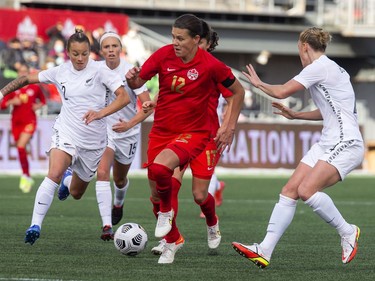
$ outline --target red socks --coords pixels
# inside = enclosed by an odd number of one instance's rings
[[[29,162],[28,162],[26,149],[22,147],[17,147],[18,152],[19,156],[19,160],[22,170],[23,174],[29,176],[30,176],[29,171]]]
[[[206,199],[203,203],[199,204],[197,201],[196,203],[200,206],[201,210],[205,216],[206,218],[206,224],[209,226],[213,226],[217,224],[217,219],[215,209],[215,200],[213,196],[209,193]]]

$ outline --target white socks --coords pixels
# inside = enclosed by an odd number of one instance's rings
[[[297,204],[297,200],[295,200],[280,194],[278,203],[276,203],[270,218],[267,230],[267,233],[264,239],[260,244],[263,252],[267,257],[271,258],[273,251],[282,235],[283,235],[285,231],[292,221],[294,216]]]
[[[72,179],[72,175],[70,176],[66,176],[68,177],[64,178],[63,184],[68,187],[69,193],[70,191],[70,187]]]
[[[112,206],[112,193],[109,181],[97,181],[96,184],[96,196],[98,204],[99,210],[102,220],[103,226],[108,225],[112,226],[111,214]]]
[[[326,222],[337,230],[340,236],[347,236],[353,234],[353,227],[345,221],[345,220],[334,204],[332,200],[326,193],[322,192],[317,192],[304,202],[312,208],[314,212],[320,216]]]
[[[267,233],[264,239],[260,244],[263,254],[270,258],[275,247],[281,237],[291,222],[294,216],[297,204],[297,200],[289,198],[280,194],[279,202],[275,205],[268,224]],[[353,232],[353,227],[346,222],[334,204],[331,198],[325,192],[317,192],[304,203],[312,208],[314,212],[320,216],[325,221],[337,230],[340,236],[350,236]]]
[[[54,197],[55,192],[59,185],[50,179],[46,177],[45,177],[43,181],[39,187],[36,194],[32,218],[31,225],[37,225],[41,227],[45,216],[51,205]]]
[[[127,178],[127,184],[122,188],[118,188],[115,184],[114,192],[115,190],[114,201],[114,206],[118,207],[123,205],[127,190],[128,190],[130,181]]]
[[[96,196],[98,204],[99,210],[102,220],[103,226],[108,225],[112,226],[112,221],[111,217],[112,209],[112,193],[110,183],[109,181],[96,181]],[[124,202],[125,195],[129,186],[129,179],[124,188],[118,188],[115,184],[114,206],[122,206]]]

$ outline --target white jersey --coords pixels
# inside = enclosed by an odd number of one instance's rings
[[[323,118],[323,126],[321,138],[319,143],[323,145],[335,145],[341,141],[358,140],[363,141],[359,128],[357,117],[355,95],[354,91],[350,82],[350,77],[346,71],[325,55],[323,55],[311,64],[307,66],[296,76],[293,79],[302,84],[307,89],[308,89],[315,104],[320,111]]]
[[[128,136],[132,136],[140,133],[140,123],[125,132],[118,133],[113,131],[112,128],[113,125],[119,122],[119,118],[127,122],[135,116],[137,112],[137,96],[147,90],[146,86],[144,85],[140,88],[136,89],[132,89],[128,86],[125,78],[125,74],[134,66],[121,58],[120,63],[118,67],[112,70],[116,72],[118,75],[124,79],[125,90],[128,92],[130,99],[130,103],[126,106],[120,110],[106,117],[107,127],[107,133],[109,138],[116,139],[121,139]],[[109,98],[109,102],[112,102],[116,97],[111,89],[107,89],[107,94]],[[100,61],[100,63],[106,65],[105,61]]]
[[[40,83],[51,83],[55,84],[61,96],[62,103],[62,107],[54,125],[54,128],[62,132],[64,136],[69,138],[75,146],[91,150],[101,148],[107,146],[106,124],[105,119],[95,120],[87,125],[83,119],[84,114],[89,110],[99,111],[106,106],[106,86],[113,92],[124,84],[122,79],[116,75],[108,68],[91,59],[90,58],[86,68],[80,71],[75,70],[70,60],[59,66],[42,71],[38,75]]]
[[[225,104],[226,106],[226,101],[224,97],[220,94],[218,101],[217,113],[219,121],[220,126],[221,125],[223,120],[224,106]]]

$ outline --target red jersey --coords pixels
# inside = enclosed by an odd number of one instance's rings
[[[187,132],[207,132],[211,131],[211,124],[208,111],[211,96],[213,89],[217,89],[217,84],[234,78],[230,68],[207,52],[198,48],[197,52],[193,60],[186,64],[176,55],[172,44],[161,48],[151,55],[147,61],[142,66],[139,76],[145,80],[150,80],[154,75],[159,74],[159,92],[152,131],[161,134],[173,134]]]
[[[39,99],[42,104],[46,104],[46,100],[44,95],[40,88],[37,84],[30,84],[9,94],[5,96],[1,103],[1,109],[6,109],[6,102],[11,99],[17,96],[21,100],[21,104],[13,106],[12,117],[12,124],[19,124],[30,123],[30,121],[36,122],[36,115],[33,109],[33,104]]]

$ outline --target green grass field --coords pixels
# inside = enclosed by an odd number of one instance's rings
[[[142,225],[148,233],[149,239],[146,249],[136,257],[123,256],[115,248],[112,242],[100,241],[101,225],[93,183],[81,200],[76,201],[69,197],[66,201],[61,202],[56,197],[44,221],[40,239],[32,246],[24,243],[24,233],[30,223],[36,190],[42,178],[36,178],[36,186],[30,194],[22,194],[18,188],[18,177],[0,176],[0,280],[104,280],[108,281],[121,280],[174,280],[299,280],[375,280],[375,225],[374,221],[375,207],[375,177],[365,176],[349,176],[346,180],[327,191],[332,197],[337,206],[347,220],[358,225],[362,229],[357,257],[348,265],[342,265],[340,239],[336,231],[325,223],[300,201],[293,222],[278,244],[268,268],[260,270],[249,261],[237,254],[231,247],[231,241],[237,241],[245,243],[260,242],[264,235],[270,214],[276,201],[281,187],[286,181],[288,177],[251,176],[247,177],[241,176],[221,177],[226,183],[223,205],[217,209],[223,240],[217,251],[208,251],[205,221],[199,218],[199,209],[192,199],[190,178],[186,179],[180,193],[180,203],[178,226],[186,241],[185,245],[176,255],[174,263],[169,265],[158,265],[158,257],[152,255],[150,249],[159,242],[153,235],[155,223],[149,200],[149,191],[146,179],[141,176],[131,177],[131,185],[127,195],[122,223],[129,222],[136,222]]]

